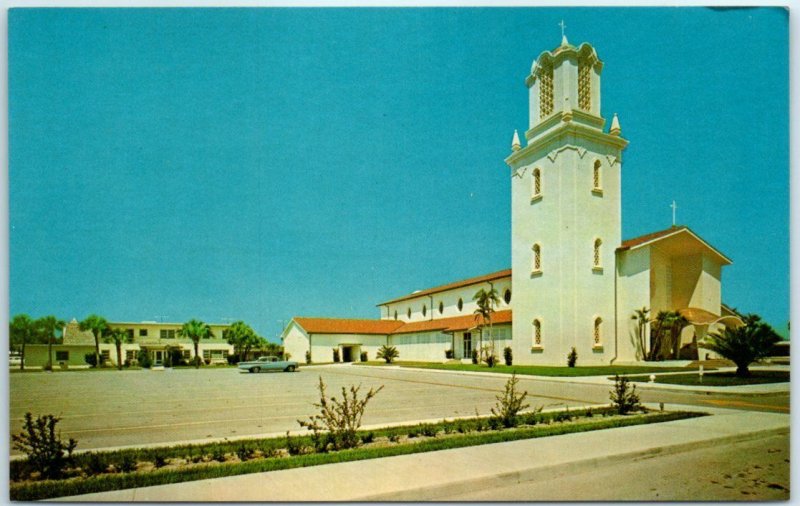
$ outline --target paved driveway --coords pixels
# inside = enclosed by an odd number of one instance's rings
[[[25,412],[59,415],[62,419],[60,426],[63,438],[73,437],[79,441],[78,450],[195,440],[228,438],[299,430],[297,419],[304,419],[316,410],[311,404],[318,401],[317,382],[320,375],[327,385],[329,395],[340,395],[341,387],[361,384],[363,393],[371,387],[386,387],[369,404],[363,421],[365,425],[472,415],[477,411],[487,415],[506,382],[504,378],[459,375],[411,370],[336,365],[304,368],[295,373],[246,374],[232,368],[208,369],[67,372],[10,374],[10,428],[12,433],[19,433]],[[522,378],[523,389],[541,392],[528,401],[535,406],[553,407],[585,405],[583,401],[568,399],[557,389],[538,390],[531,380]]]

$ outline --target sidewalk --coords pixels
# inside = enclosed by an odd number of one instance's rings
[[[702,409],[712,416],[661,423],[462,448],[433,452],[262,473],[61,498],[55,501],[103,502],[160,501],[427,501],[468,489],[475,490],[514,482],[546,480],[560,474],[599,467],[605,461],[659,454],[667,454],[750,439],[766,434],[789,434],[790,415],[720,409]],[[669,410],[698,409],[694,407],[670,405]]]

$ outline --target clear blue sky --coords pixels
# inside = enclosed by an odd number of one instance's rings
[[[628,145],[623,162],[623,239],[662,229],[671,225],[671,201],[678,200],[678,219],[735,261],[724,270],[723,301],[746,312],[757,312],[782,330],[789,316],[789,96],[788,13],[782,9],[624,8],[613,9],[559,8],[407,9],[16,9],[9,12],[10,236],[10,313],[83,318],[92,311],[113,320],[242,319],[273,340],[291,316],[378,317],[377,303],[412,291],[510,267],[510,177],[504,162],[514,129],[527,130],[528,98],[524,80],[536,55],[559,44],[561,18],[571,43],[591,42],[604,62],[602,108],[607,120],[617,111]]]

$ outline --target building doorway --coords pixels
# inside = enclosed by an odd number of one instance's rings
[[[472,354],[472,337],[470,332],[464,332],[463,335],[463,353],[462,358],[471,358]]]
[[[342,361],[345,362],[353,362],[353,346],[343,346],[342,349]]]

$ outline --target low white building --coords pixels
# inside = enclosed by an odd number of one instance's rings
[[[381,344],[398,347],[401,360],[443,361],[448,356],[465,359],[484,342],[492,343],[499,357],[506,346],[512,347],[515,364],[562,364],[573,347],[584,365],[640,361],[651,346],[649,337],[642,340],[637,320],[631,319],[637,309],[647,308],[653,317],[661,311],[678,312],[691,323],[682,330],[681,345],[695,344],[711,330],[726,324],[739,325],[741,321],[721,304],[722,268],[732,261],[684,225],[622,241],[621,192],[622,155],[628,144],[616,114],[606,131],[606,120],[601,115],[601,74],[604,65],[591,45],[572,46],[565,37],[557,48],[540,53],[525,81],[529,91],[529,129],[524,133],[525,145],[515,130],[507,162],[511,184],[511,269],[416,292],[379,304],[380,320],[356,320],[295,317],[281,335],[285,350],[300,361],[308,352],[313,362],[332,362],[334,347],[343,361],[360,361],[362,351],[370,361]],[[492,324],[492,336],[480,337],[490,330],[474,318],[476,291],[494,289],[500,298]],[[651,335],[647,323],[643,335]]]

